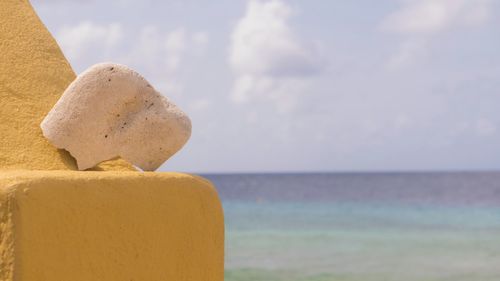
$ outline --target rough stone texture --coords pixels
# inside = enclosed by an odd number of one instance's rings
[[[207,180],[195,176],[173,173],[46,171],[1,171],[0,176],[0,280],[7,281],[88,281],[92,280],[115,281],[163,281],[167,280],[204,281],[223,281],[224,265],[224,229],[222,209],[215,189]]]
[[[34,12],[28,0],[0,0],[0,7],[0,163],[0,169],[26,169],[61,170],[76,169],[76,162],[66,151],[58,150],[47,141],[42,135],[39,124],[74,78],[75,74],[61,52],[55,41]],[[99,170],[134,170],[131,165],[122,160],[110,162],[97,168]]]
[[[191,133],[191,122],[185,113],[158,92],[139,74],[126,66],[112,63],[101,63],[93,66],[81,74],[66,90],[61,98],[43,121],[41,125],[44,136],[56,147],[66,149],[77,160],[78,168],[82,170],[90,168],[103,161],[119,156],[144,170],[151,171],[156,169],[165,161],[182,148],[189,138]]]

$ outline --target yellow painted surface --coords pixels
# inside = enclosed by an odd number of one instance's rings
[[[0,169],[72,170],[76,169],[75,160],[65,151],[55,149],[41,134],[40,123],[68,86],[75,78],[75,74],[53,38],[38,17],[27,0],[0,0],[0,7],[0,163]],[[132,166],[121,160],[109,162],[96,168],[98,170],[134,170]]]
[[[209,182],[199,177],[173,173],[102,172],[48,171],[10,171],[0,173],[0,229],[1,233],[0,250],[1,257],[0,280],[45,281],[88,281],[92,280],[111,281],[223,281],[223,249],[224,233],[222,209],[216,191]]]

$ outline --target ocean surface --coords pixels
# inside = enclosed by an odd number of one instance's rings
[[[320,174],[252,174],[204,175],[216,185],[224,206],[226,227],[226,281],[398,281],[432,281],[436,280],[463,281],[500,281],[500,172],[467,173],[342,173]]]

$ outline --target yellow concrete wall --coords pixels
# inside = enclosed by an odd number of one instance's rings
[[[2,258],[0,265],[0,280],[45,281],[88,281],[92,280],[107,281],[223,281],[224,231],[222,209],[215,190],[209,182],[199,177],[173,173],[26,171],[0,172],[0,254]]]
[[[65,151],[56,149],[43,137],[40,127],[40,123],[56,102],[65,89],[75,78],[75,74],[63,55],[57,44],[38,17],[27,0],[0,0],[0,7],[0,163],[0,169],[76,170],[76,164],[73,158]],[[122,160],[111,162],[96,169],[102,170],[133,170],[132,166]]]

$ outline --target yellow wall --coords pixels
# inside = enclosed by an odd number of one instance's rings
[[[8,275],[13,272],[15,280],[30,281],[52,281],[56,280],[79,281],[99,280],[106,281],[169,281],[223,281],[224,232],[222,209],[215,190],[209,182],[199,177],[173,173],[39,171],[11,171],[0,173],[0,221],[1,231],[0,252],[2,256],[0,272],[0,280],[13,280]]]
[[[76,169],[75,161],[66,151],[58,150],[49,144],[42,134],[40,127],[40,123],[56,102],[65,89],[75,78],[75,74],[63,55],[57,44],[38,17],[27,0],[0,0],[0,7],[0,163],[0,169],[25,169],[58,170]],[[121,160],[103,165],[97,169],[108,170],[133,170],[132,166]]]

